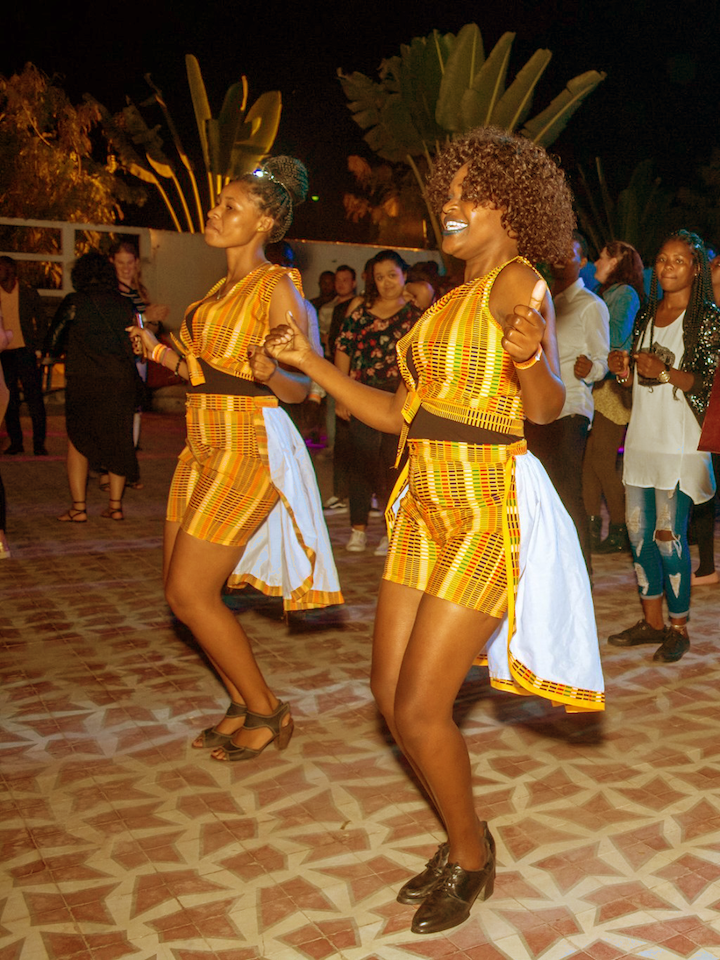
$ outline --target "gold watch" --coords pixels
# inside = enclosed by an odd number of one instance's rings
[[[670,381],[670,367],[667,363],[664,370],[659,374],[657,378],[658,382],[665,384]]]

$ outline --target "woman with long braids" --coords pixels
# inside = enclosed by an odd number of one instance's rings
[[[380,711],[439,815],[447,836],[422,872],[402,886],[397,899],[418,908],[412,923],[413,933],[428,934],[454,927],[468,918],[473,902],[491,896],[495,873],[495,844],[486,822],[478,818],[472,793],[472,772],[467,746],[453,719],[453,703],[468,671],[481,652],[487,659],[492,685],[521,694],[536,693],[571,710],[603,710],[603,685],[589,584],[575,529],[538,461],[527,453],[522,426],[526,415],[540,423],[552,420],[563,406],[552,302],[531,263],[567,257],[574,223],[570,194],[561,172],[540,146],[496,128],[480,128],[450,143],[437,158],[427,191],[442,220],[444,251],[465,261],[465,282],[431,306],[397,346],[402,382],[393,395],[345,377],[337,368],[317,357],[294,320],[270,333],[265,349],[311,376],[357,417],[381,432],[401,433],[400,449],[407,447],[409,465],[397,485],[397,507],[376,613],[371,684]]]
[[[635,320],[631,353],[626,350],[611,351],[607,362],[621,385],[633,391],[632,414],[625,442],[623,477],[626,494],[626,521],[633,555],[643,616],[636,624],[609,637],[609,644],[624,647],[646,644],[659,645],[652,658],[659,663],[679,661],[690,646],[687,627],[691,587],[691,562],[687,538],[688,513],[692,502],[701,504],[713,497],[715,486],[710,454],[697,451],[700,433],[720,353],[720,309],[715,305],[706,250],[698,235],[680,229],[663,243],[653,269],[649,302]],[[667,604],[670,622],[666,628],[663,613],[663,596]],[[657,301],[658,285],[663,289],[662,300]]]
[[[287,372],[259,348],[267,334],[292,311],[305,333],[307,326],[299,272],[271,264],[264,255],[265,243],[281,239],[292,221],[293,206],[304,199],[308,184],[304,165],[286,156],[267,160],[260,169],[225,185],[208,216],[205,234],[207,244],[226,251],[228,273],[202,299],[188,308],[180,332],[177,352],[159,343],[149,331],[127,328],[136,342],[140,340],[152,359],[190,381],[187,403],[187,445],[180,455],[169,494],[164,541],[164,580],[166,597],[175,615],[191,629],[226,687],[231,703],[224,718],[193,740],[196,749],[211,749],[214,760],[250,761],[274,741],[280,750],[287,746],[294,728],[289,705],[275,697],[256,663],[248,637],[220,595],[229,577],[237,584],[249,583],[270,595],[282,596],[286,610],[306,609],[342,602],[312,465],[305,445],[278,401],[301,402],[308,392],[309,380]]]
[[[617,456],[630,416],[629,404],[623,402],[623,391],[609,373],[605,379],[595,384],[593,392],[594,416],[584,455],[582,481],[584,505],[589,521],[592,550],[601,553],[619,552],[628,549],[625,515],[624,487],[617,471]],[[633,325],[643,298],[643,265],[640,256],[633,246],[622,241],[611,241],[603,249],[595,265],[595,278],[601,283],[596,293],[606,301],[610,317],[610,349],[630,349]],[[604,496],[609,513],[610,523],[607,537],[601,541],[601,503]]]

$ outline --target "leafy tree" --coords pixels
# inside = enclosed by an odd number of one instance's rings
[[[432,168],[432,159],[440,143],[450,136],[464,133],[477,126],[493,124],[508,130],[518,130],[533,141],[546,146],[555,140],[583,101],[606,76],[591,70],[570,80],[564,90],[540,113],[530,118],[534,89],[552,57],[550,50],[538,50],[506,87],[507,75],[514,33],[505,33],[486,59],[480,31],[476,24],[467,24],[455,35],[433,31],[427,38],[417,37],[402,47],[400,55],[382,61],[378,83],[358,71],[346,76],[339,70],[338,75],[355,121],[366,132],[365,139],[372,150],[385,160],[410,164],[422,192],[425,188],[422,167]],[[428,209],[437,240],[441,246],[440,231],[433,211]]]
[[[113,223],[122,218],[121,202],[143,202],[144,192],[128,187],[117,175],[117,161],[92,138],[101,117],[92,103],[73,106],[55,78],[48,77],[29,62],[21,73],[7,78],[0,75],[0,201],[4,215],[16,218],[62,220],[73,222]]]
[[[363,221],[368,223],[369,231],[367,242],[385,246],[407,245],[420,246],[425,243],[425,208],[414,183],[413,176],[406,166],[386,162],[372,166],[362,157],[353,155],[348,158],[348,168],[355,180],[355,188],[344,193],[343,202],[347,219],[357,223]]]
[[[643,161],[634,168],[628,185],[614,198],[608,185],[600,158],[596,158],[595,166],[596,178],[592,181],[583,168],[579,168],[580,179],[576,193],[576,207],[581,228],[598,252],[611,240],[621,240],[633,245],[646,263],[652,262],[665,234],[670,232],[672,192],[662,187],[660,177],[656,176],[652,159]]]
[[[704,238],[716,253],[720,252],[720,149],[714,147],[708,161],[697,168],[691,183],[679,188],[669,219],[669,225],[665,232],[682,227],[695,231]]]
[[[161,90],[155,85],[150,74],[144,76],[153,93],[140,107],[160,106],[164,116],[180,166],[165,151],[159,125],[149,127],[137,106],[129,98],[125,108],[114,116],[89,94],[85,95],[86,102],[93,104],[101,116],[105,133],[125,168],[134,176],[154,186],[160,193],[178,231],[183,230],[182,221],[189,232],[202,231],[206,220],[203,210],[214,206],[219,193],[227,182],[255,169],[271,149],[277,133],[282,108],[280,92],[273,91],[262,94],[247,112],[248,84],[245,75],[228,89],[218,118],[213,118],[198,61],[193,55],[186,55],[186,66],[192,101],[207,179],[207,195],[204,208],[193,165],[180,137]],[[188,184],[192,195],[189,202],[186,191]],[[187,182],[184,188],[180,176]],[[162,181],[168,181],[167,191]]]

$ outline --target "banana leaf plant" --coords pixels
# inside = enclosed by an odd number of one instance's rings
[[[381,62],[378,83],[358,71],[347,75],[338,69],[338,75],[355,122],[366,132],[364,138],[372,150],[385,160],[408,163],[413,170],[424,198],[424,179],[421,167],[432,171],[433,158],[441,143],[453,135],[461,135],[478,126],[492,124],[511,131],[518,130],[534,142],[547,146],[557,138],[581,104],[605,77],[604,73],[589,71],[573,78],[542,112],[530,118],[534,91],[552,56],[550,50],[538,49],[507,86],[509,64],[515,33],[504,34],[486,58],[479,26],[472,23],[462,27],[457,36],[434,31],[426,38],[416,38],[401,47],[400,55]],[[441,235],[437,219],[428,204],[429,217],[440,249]]]
[[[668,226],[668,218],[673,200],[673,193],[661,186],[661,180],[655,173],[653,160],[644,160],[634,168],[627,186],[614,197],[607,182],[601,159],[595,158],[595,177],[591,178],[583,168],[579,167],[579,180],[576,191],[576,208],[581,228],[598,253],[612,240],[622,240],[633,245],[638,251],[645,262],[651,262]]]
[[[247,79],[243,76],[240,82],[233,84],[227,91],[218,118],[213,118],[198,61],[193,55],[186,55],[186,67],[197,127],[207,174],[211,205],[215,205],[217,196],[227,182],[255,169],[270,150],[277,134],[282,108],[281,96],[278,90],[262,94],[246,114],[248,88]]]
[[[206,174],[208,190],[204,205],[192,162],[182,142],[161,90],[155,85],[150,74],[144,76],[154,94],[140,107],[159,106],[165,118],[174,147],[191,189],[194,216],[179,177],[179,169],[164,149],[159,126],[149,127],[139,109],[129,98],[125,108],[116,117],[87,93],[84,99],[96,105],[101,114],[103,127],[120,165],[130,173],[158,190],[178,231],[183,231],[182,219],[188,232],[203,231],[205,212],[216,204],[219,193],[227,182],[255,169],[270,151],[276,137],[282,109],[281,96],[278,90],[262,94],[247,112],[248,84],[245,75],[228,89],[218,118],[213,118],[197,58],[189,54],[186,58],[186,69]],[[174,203],[162,182],[169,181],[177,198]]]

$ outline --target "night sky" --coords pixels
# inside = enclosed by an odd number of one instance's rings
[[[0,72],[9,75],[30,60],[47,73],[57,73],[74,102],[88,90],[114,112],[123,106],[126,93],[140,103],[149,93],[142,76],[149,71],[162,90],[191,153],[199,155],[183,56],[193,52],[199,59],[214,114],[218,112],[226,88],[244,73],[250,82],[250,103],[264,90],[279,89],[283,97],[283,114],[275,150],[303,158],[311,173],[311,189],[321,200],[299,210],[294,236],[332,235],[334,223],[342,239],[352,239],[352,228],[342,223],[342,192],[347,183],[346,157],[353,152],[372,157],[346,107],[335,70],[358,70],[375,78],[381,59],[399,53],[400,44],[435,29],[454,32],[473,19],[481,28],[487,54],[505,30],[517,32],[510,69],[512,77],[538,47],[548,47],[555,55],[536,93],[535,105],[542,109],[572,76],[589,69],[606,70],[608,77],[583,105],[553,147],[572,176],[575,162],[591,163],[598,154],[614,187],[624,186],[635,163],[653,156],[665,184],[672,189],[695,182],[698,167],[720,143],[718,95],[720,88],[720,18],[715,0],[657,0],[598,0],[594,2],[503,0],[502,4],[457,0],[409,5],[341,0],[336,4],[261,0],[257,3],[177,0],[81,3],[71,0],[48,9],[37,0],[13,0],[3,15]],[[129,215],[128,222],[167,228],[163,208],[154,204]],[[149,124],[163,121],[159,112],[143,112]],[[396,11],[413,10],[400,21]]]

